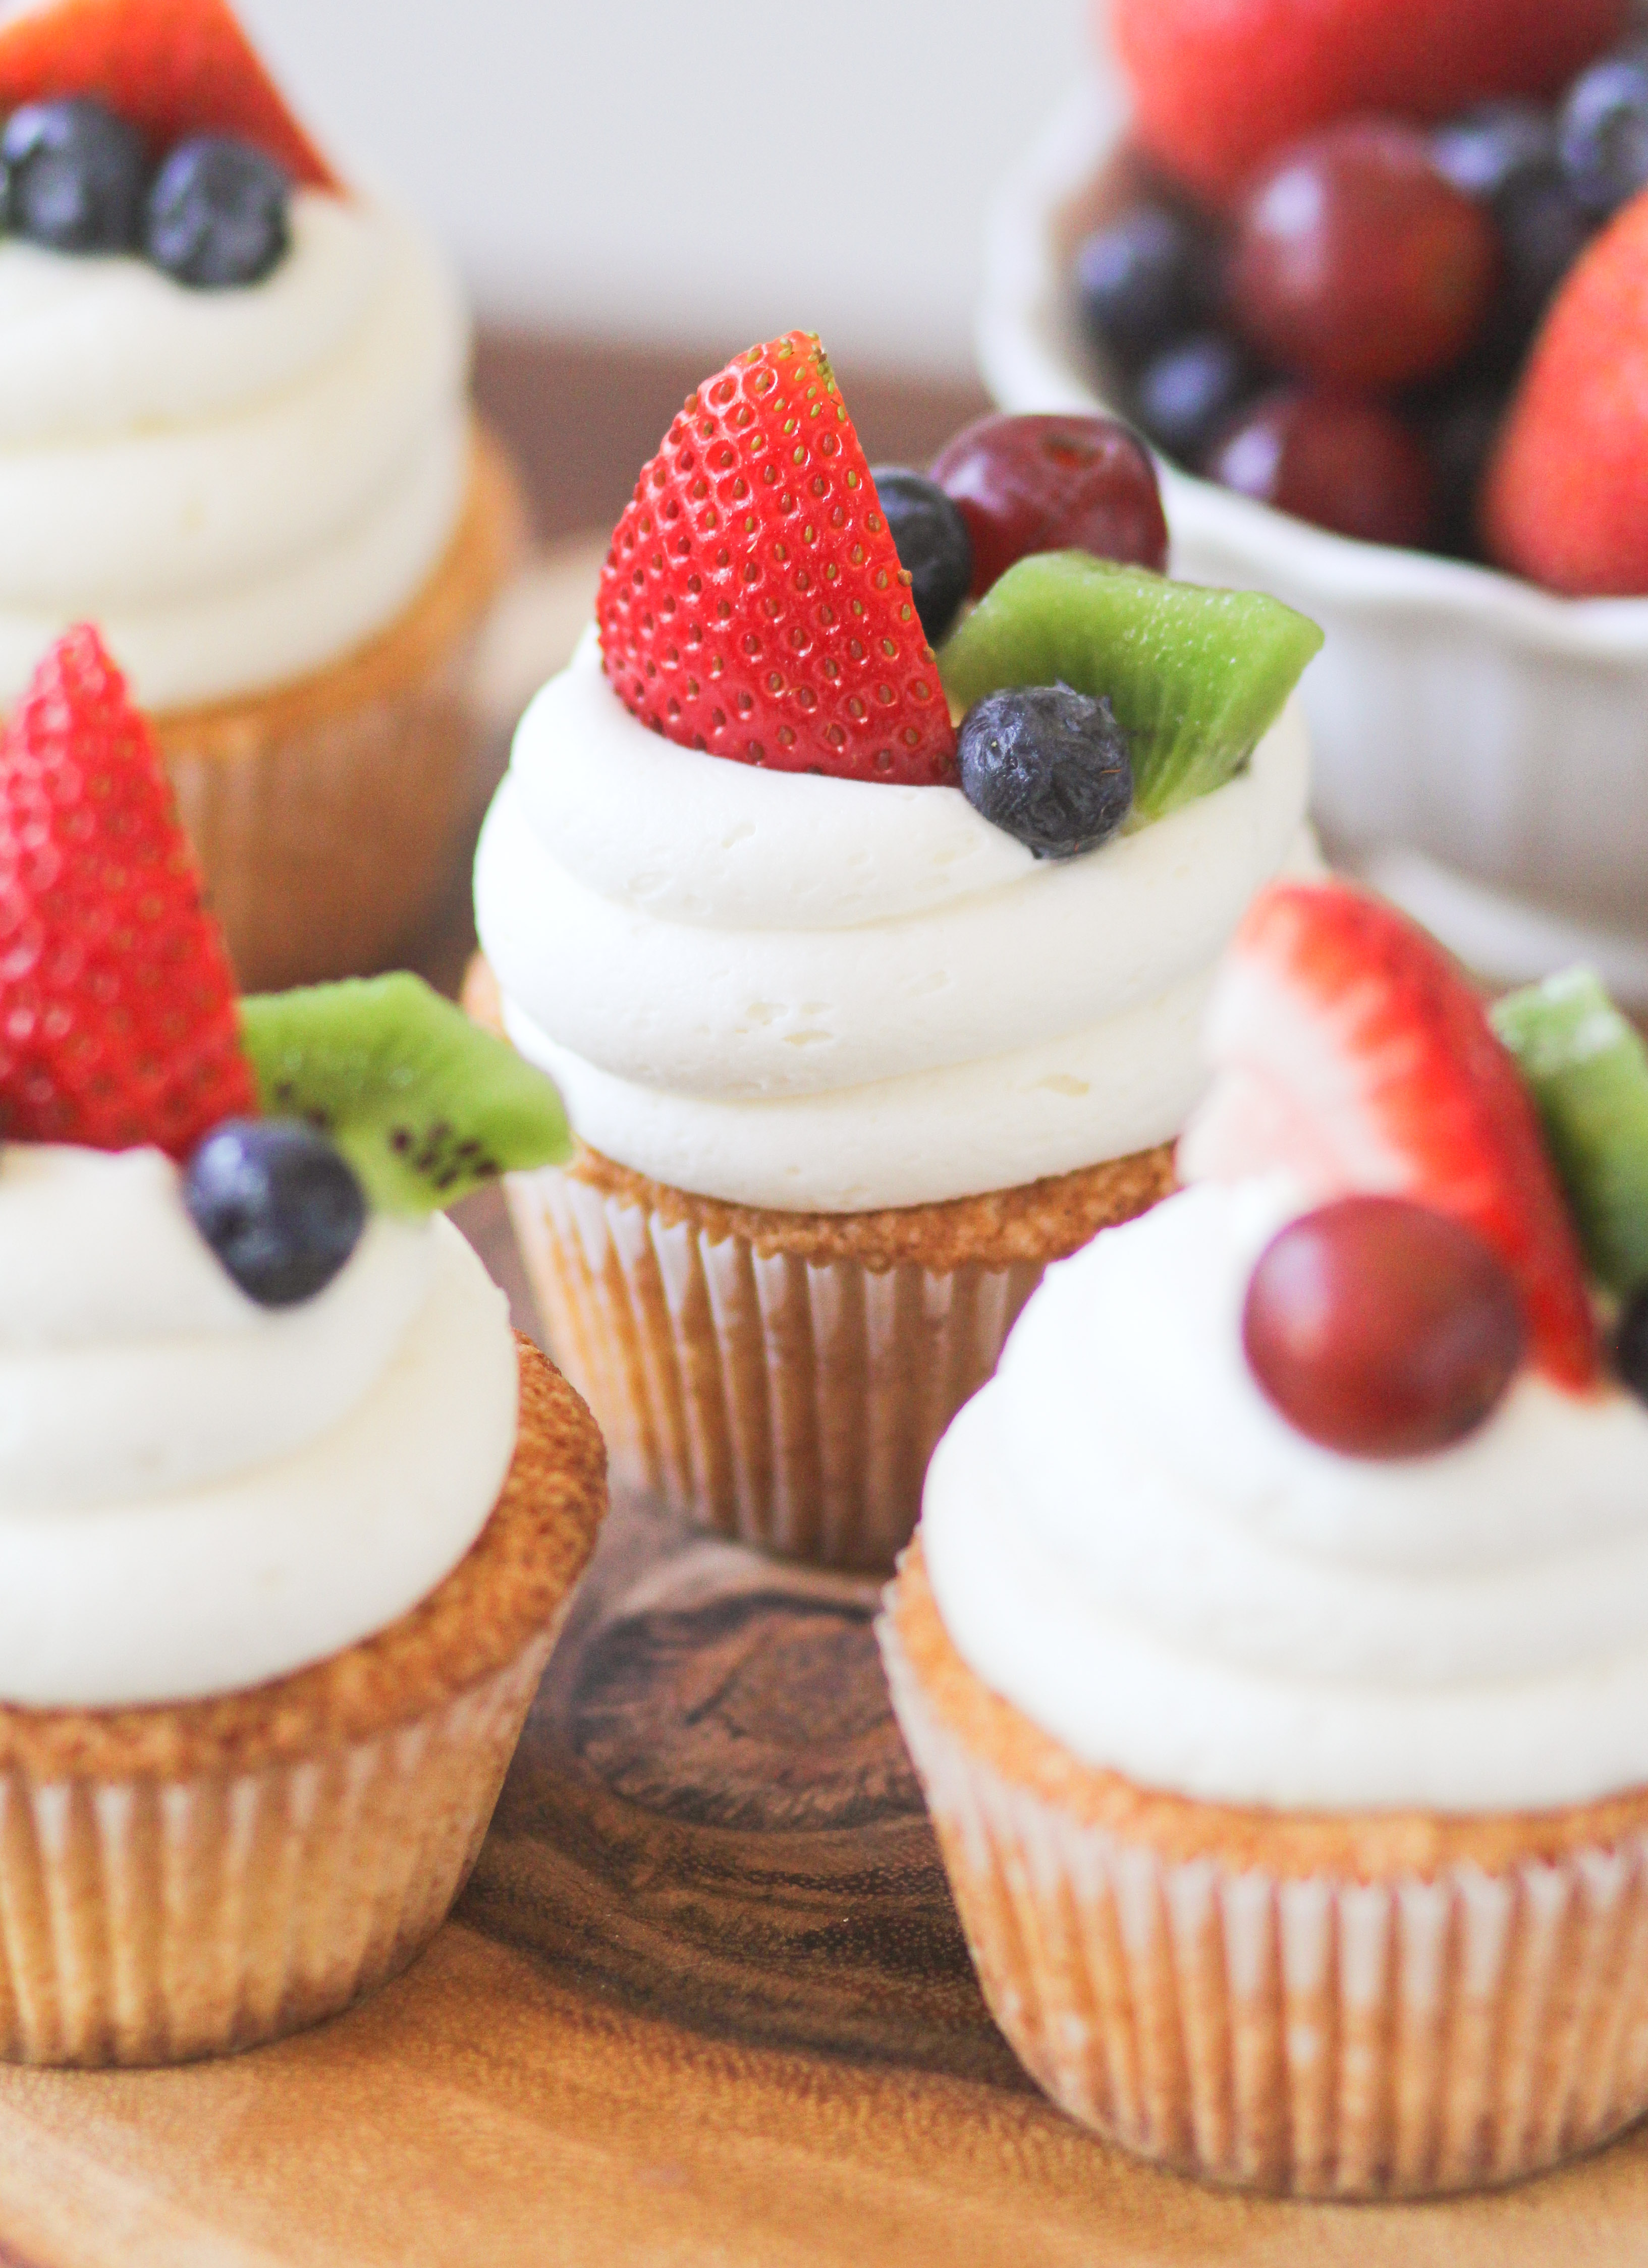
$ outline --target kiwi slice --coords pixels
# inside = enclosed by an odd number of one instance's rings
[[[1648,1281],[1648,1049],[1591,969],[1578,966],[1501,998],[1490,1011],[1495,1028],[1514,1057],[1533,1094],[1592,1268],[1603,1285],[1624,1295]]]
[[[1324,640],[1318,625],[1266,594],[1202,587],[1074,550],[1027,556],[1006,571],[950,637],[937,657],[945,689],[966,709],[1001,687],[1065,684],[1089,696],[1106,696],[1128,738],[1134,770],[1135,813],[1151,820],[1224,784],[1246,761]]]
[[[417,1215],[440,1209],[503,1171],[564,1162],[573,1147],[565,1111],[551,1081],[414,975],[395,973],[245,998],[240,1004],[241,1033],[266,1114],[303,1118],[327,1130],[352,1165],[373,1206],[386,1211]]]

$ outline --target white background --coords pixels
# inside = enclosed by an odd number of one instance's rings
[[[785,0],[238,0],[243,16],[304,117],[344,165],[372,170],[427,217],[458,255],[483,313],[580,335],[696,343],[805,326],[848,359],[942,373],[966,371],[980,233],[989,190],[1094,53],[1093,0],[836,0],[817,10]]]

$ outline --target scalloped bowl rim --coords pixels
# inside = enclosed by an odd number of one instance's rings
[[[1441,613],[1531,648],[1577,660],[1648,662],[1648,598],[1563,598],[1494,569],[1337,535],[1180,471],[1157,455],[1169,528],[1277,573],[1296,590],[1305,581],[1341,602],[1377,613]],[[1060,264],[1053,249],[1053,221],[1119,144],[1125,115],[1117,92],[1094,77],[1072,91],[1023,160],[1002,181],[991,207],[975,335],[979,365],[992,397],[1014,408],[1110,409],[1074,343],[1074,318]]]

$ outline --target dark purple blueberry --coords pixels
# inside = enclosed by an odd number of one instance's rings
[[[1059,685],[1004,688],[988,696],[968,712],[958,735],[958,762],[962,791],[981,815],[1030,848],[1037,858],[1063,859],[1095,848],[1117,830],[1132,806],[1134,783],[1127,737],[1116,722],[1108,698],[1095,698]]]
[[[1431,155],[1439,171],[1461,192],[1481,202],[1493,207],[1509,188],[1531,175],[1552,171],[1557,159],[1556,123],[1550,112],[1526,99],[1485,102],[1435,130],[1431,139]]]
[[[1498,302],[1489,318],[1485,350],[1490,358],[1516,358],[1526,345],[1556,288],[1599,225],[1593,215],[1581,204],[1564,174],[1550,172],[1529,175],[1508,188],[1496,210],[1501,233],[1503,261]]]
[[[1206,332],[1193,335],[1154,358],[1140,374],[1134,385],[1133,403],[1137,421],[1152,441],[1176,460],[1192,467],[1199,463],[1213,438],[1259,387],[1260,375],[1250,356],[1238,342],[1222,333]]]
[[[1214,305],[1216,256],[1205,232],[1186,215],[1161,202],[1142,202],[1087,237],[1076,251],[1074,273],[1080,302],[1097,340],[1127,367],[1135,366],[1207,319]]]
[[[1607,217],[1648,182],[1648,55],[1628,53],[1607,58],[1590,67],[1575,80],[1563,104],[1557,122],[1561,160],[1578,202],[1598,219]]]
[[[289,242],[290,181],[283,168],[251,144],[233,137],[202,135],[181,143],[168,154],[149,193],[144,224],[144,249],[152,263],[181,283],[198,289],[217,290],[252,284],[270,272],[285,254]]]
[[[240,1288],[262,1307],[282,1307],[308,1300],[323,1289],[350,1258],[365,1227],[367,1205],[351,1167],[325,1135],[300,1120],[225,1120],[197,1147],[184,1170],[183,1202],[205,1241]]]
[[[902,467],[872,467],[871,475],[901,563],[911,575],[913,602],[926,637],[935,646],[949,630],[972,581],[973,558],[970,533],[960,510],[942,488],[926,476]]]
[[[82,254],[131,252],[139,243],[148,163],[143,139],[130,125],[98,101],[77,98],[26,105],[12,113],[0,136],[0,174],[4,175],[5,223],[15,234],[55,250]]]
[[[1648,1403],[1648,1285],[1638,1289],[1626,1303],[1616,1332],[1615,1345],[1615,1367],[1622,1381],[1640,1399]]]
[[[1436,548],[1464,556],[1476,556],[1475,503],[1486,462],[1505,410],[1508,396],[1504,387],[1487,382],[1470,387],[1456,386],[1415,406],[1415,421],[1436,477]]]

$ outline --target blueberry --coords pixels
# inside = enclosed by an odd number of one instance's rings
[[[1028,846],[1038,858],[1066,858],[1094,848],[1115,832],[1131,807],[1134,784],[1127,737],[1116,722],[1109,702],[1059,685],[998,689],[974,706],[964,718],[957,743],[962,791],[981,815]]]
[[[911,572],[915,608],[928,642],[935,646],[950,627],[973,578],[972,547],[966,523],[957,505],[936,483],[907,468],[884,466],[872,468],[872,477],[903,568]]]
[[[1192,220],[1166,205],[1145,202],[1083,239],[1073,263],[1076,290],[1086,318],[1099,342],[1127,366],[1134,366],[1207,319],[1214,303],[1216,260],[1208,239]]]
[[[366,1215],[366,1199],[352,1169],[327,1137],[302,1121],[226,1119],[203,1141],[188,1161],[181,1184],[185,1204],[198,1230],[231,1277],[250,1298],[265,1307],[287,1307],[317,1295],[346,1263],[362,1234]]]
[[[140,239],[143,201],[148,170],[144,144],[136,129],[99,102],[80,98],[25,105],[11,114],[0,137],[0,174],[4,175],[5,222],[15,233],[62,252],[115,253],[134,250]]]
[[[1489,342],[1503,358],[1520,355],[1556,288],[1598,226],[1595,217],[1579,202],[1569,180],[1558,172],[1533,173],[1509,186],[1496,209],[1500,226],[1504,264],[1498,306],[1489,319]]]
[[[1615,1367],[1622,1381],[1640,1399],[1648,1403],[1648,1285],[1639,1288],[1627,1302],[1618,1326],[1615,1344]]]
[[[248,143],[226,136],[202,136],[181,142],[169,153],[150,190],[144,224],[144,247],[151,261],[179,282],[196,288],[216,290],[254,284],[272,270],[285,254],[289,240],[290,181],[283,168]]]
[[[1531,101],[1509,99],[1483,103],[1437,129],[1431,138],[1431,155],[1437,168],[1462,194],[1493,207],[1511,187],[1533,174],[1549,172],[1556,163],[1556,130],[1551,114]]]
[[[1476,554],[1475,504],[1483,469],[1506,409],[1507,395],[1502,386],[1485,381],[1455,386],[1415,406],[1418,429],[1436,476],[1437,548],[1466,557]]]
[[[1559,145],[1563,165],[1578,202],[1599,219],[1608,217],[1648,182],[1648,55],[1621,55],[1595,63],[1573,81],[1559,116]]]
[[[1260,374],[1239,343],[1222,333],[1208,332],[1194,335],[1155,358],[1140,375],[1134,387],[1134,407],[1137,420],[1149,438],[1170,456],[1192,467],[1201,460],[1216,433],[1257,389]]]

